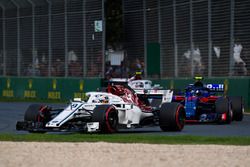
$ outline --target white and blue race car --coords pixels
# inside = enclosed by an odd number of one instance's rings
[[[185,122],[185,112],[182,104],[162,103],[160,107],[153,107],[147,102],[145,98],[141,99],[132,89],[123,85],[114,85],[109,87],[108,92],[90,92],[86,93],[86,100],[75,99],[69,103],[67,107],[60,109],[54,109],[46,105],[34,104],[29,106],[25,113],[23,121],[18,121],[16,125],[16,130],[23,130],[31,132],[65,131],[74,131],[93,132],[112,133],[121,128],[138,128],[148,126],[159,126],[164,131],[180,131],[183,129]],[[170,95],[172,98],[172,94],[168,92],[166,96]]]

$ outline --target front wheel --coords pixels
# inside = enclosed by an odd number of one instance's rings
[[[110,105],[97,105],[93,111],[92,120],[94,122],[99,122],[99,129],[101,133],[113,133],[117,131],[118,121],[118,113],[114,106]]]
[[[25,113],[24,117],[24,121],[31,122],[35,123],[33,124],[39,124],[39,122],[42,126],[43,127],[38,127],[38,129],[43,128],[44,128],[45,124],[49,121],[50,117],[50,111],[47,106],[46,106],[39,104],[33,104],[29,106]],[[31,133],[45,133],[45,131],[39,130],[38,130],[35,128],[28,131]]]
[[[185,110],[182,104],[173,102],[174,103],[163,103],[161,106],[159,116],[159,122],[160,128],[164,131],[180,131],[184,128],[186,115],[185,112]]]

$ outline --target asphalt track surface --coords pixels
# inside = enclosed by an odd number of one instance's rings
[[[242,122],[238,122],[234,121],[229,125],[206,124],[186,125],[181,132],[162,132],[159,127],[152,127],[124,130],[119,130],[118,134],[119,133],[124,134],[138,134],[161,135],[169,136],[178,135],[184,135],[207,136],[216,136],[220,137],[225,136],[250,136],[250,114],[245,114]],[[15,126],[17,121],[23,120],[25,111],[31,103],[23,102],[0,102],[0,133],[9,134],[24,134],[29,132],[19,131],[15,131]],[[66,106],[66,104],[50,104],[49,106],[55,107],[57,108],[61,108]]]

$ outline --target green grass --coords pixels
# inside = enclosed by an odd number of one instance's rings
[[[123,143],[138,143],[159,144],[205,144],[228,145],[250,145],[250,137],[218,137],[196,136],[166,136],[147,134],[141,135],[143,134],[0,134],[0,141],[12,141],[16,142],[21,141],[29,142],[33,141],[38,142],[100,142]]]

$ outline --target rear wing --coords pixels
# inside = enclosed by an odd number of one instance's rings
[[[171,102],[172,100],[173,94],[173,90],[169,90],[157,89],[134,89],[135,92],[139,95],[147,95],[148,98],[158,99],[162,99],[162,103],[167,102]]]
[[[128,79],[122,78],[112,78],[109,80],[102,80],[102,87],[105,88],[109,85],[128,85]]]
[[[205,87],[209,89],[210,89],[211,92],[224,92],[224,84],[206,84]]]
[[[162,95],[168,90],[158,89],[134,89],[134,91],[138,94],[155,95]]]
[[[128,83],[128,79],[124,78],[111,78],[108,82],[108,84],[115,85],[127,85]]]

